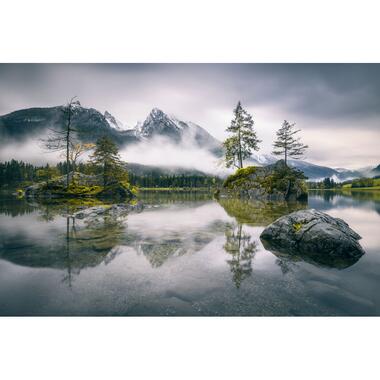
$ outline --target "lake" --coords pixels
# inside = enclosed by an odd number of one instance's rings
[[[380,315],[380,192],[310,192],[308,203],[266,203],[232,199],[216,201],[207,194],[175,193],[160,194],[148,193],[142,195],[144,209],[119,218],[106,217],[93,220],[67,218],[75,205],[35,204],[5,196],[0,197],[0,315],[31,316],[38,315],[185,316],[289,316]],[[279,217],[296,209],[314,208],[343,219],[362,236],[361,244],[366,253],[357,261],[338,265],[311,261],[306,257],[278,256],[264,249],[259,237],[264,227]]]

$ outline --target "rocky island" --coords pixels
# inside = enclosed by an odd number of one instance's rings
[[[306,178],[302,172],[294,168],[287,166],[284,160],[279,160],[274,164],[262,167],[254,166],[250,166],[239,169],[225,180],[222,188],[218,194],[222,197],[238,197],[261,200],[280,201],[302,201],[307,200],[307,188],[305,182]]]
[[[105,199],[126,200],[130,200],[136,197],[136,189],[131,186],[128,182],[122,181],[112,181],[104,185],[101,176],[95,175],[87,175],[80,173],[69,172],[69,186],[66,186],[67,180],[67,176],[66,175],[42,182],[29,186],[25,190],[25,196],[27,199],[42,200],[54,199],[91,198]]]

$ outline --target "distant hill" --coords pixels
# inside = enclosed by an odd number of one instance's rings
[[[369,177],[376,177],[380,176],[380,163],[379,165],[372,169],[369,173]]]

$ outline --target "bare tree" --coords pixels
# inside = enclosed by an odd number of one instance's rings
[[[47,138],[42,140],[43,146],[49,151],[53,152],[57,152],[61,151],[66,161],[66,186],[68,189],[70,182],[69,176],[70,164],[71,149],[76,143],[76,138],[75,134],[76,130],[72,128],[72,120],[73,110],[74,106],[80,103],[74,99],[77,97],[73,97],[62,109],[64,117],[64,125],[62,130],[49,129],[50,133]]]
[[[94,148],[96,144],[90,143],[86,143],[74,142],[70,147],[69,154],[69,158],[71,165],[73,173],[73,178],[71,179],[74,179],[74,177],[78,160],[82,155],[88,152]],[[66,157],[66,152],[61,152],[65,159]]]

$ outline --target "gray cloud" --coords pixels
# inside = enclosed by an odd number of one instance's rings
[[[1,64],[0,69],[0,115],[17,109],[38,106],[52,106],[63,103],[76,94],[84,106],[95,108],[102,112],[107,110],[132,127],[138,120],[142,120],[153,107],[158,107],[180,118],[198,123],[220,139],[225,136],[225,129],[232,116],[232,109],[240,99],[254,116],[259,134],[264,139],[263,152],[269,152],[274,133],[284,118],[297,122],[310,146],[310,155],[314,161],[335,166],[334,157],[337,153],[331,141],[339,138],[336,147],[346,146],[345,152],[339,152],[339,165],[358,166],[377,163],[380,158],[372,143],[373,139],[379,139],[380,105],[380,64],[374,64]],[[329,140],[330,151],[323,150],[320,145],[313,147],[313,138],[318,130],[318,141]],[[364,144],[361,148],[362,154],[357,153],[357,141]],[[338,131],[353,130],[346,136]],[[350,151],[355,151],[355,159],[350,155]]]

